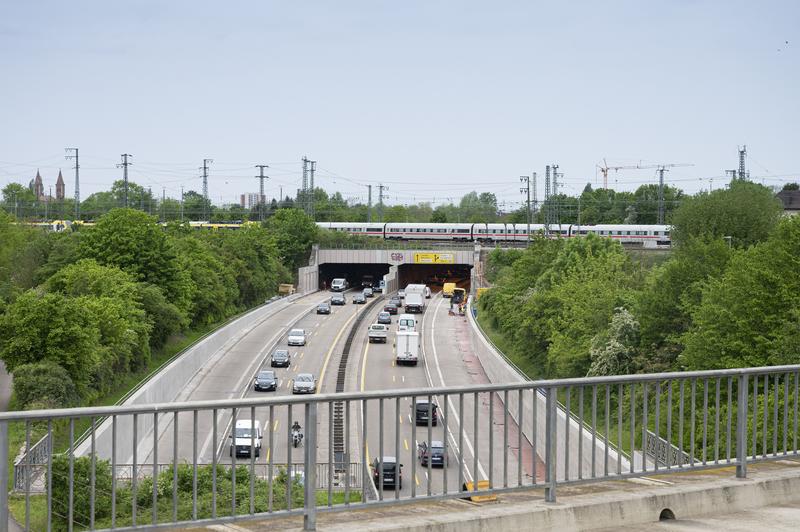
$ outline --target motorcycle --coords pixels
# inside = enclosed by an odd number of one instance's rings
[[[292,433],[292,443],[294,448],[296,448],[301,445],[303,437],[302,431],[298,430],[293,430]]]

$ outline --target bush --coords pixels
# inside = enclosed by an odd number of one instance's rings
[[[24,409],[30,409],[32,405],[40,405],[47,408],[58,408],[74,406],[78,400],[78,394],[75,386],[67,371],[55,362],[46,361],[42,362],[22,365],[16,368],[13,375],[13,387],[17,403]]]
[[[54,455],[52,465],[52,498],[54,527],[58,530],[66,530],[68,525],[69,483],[69,461],[66,455]],[[79,457],[74,459],[73,487],[74,491],[73,505],[74,523],[82,527],[88,528],[90,520],[91,462],[90,457]],[[111,506],[111,468],[108,461],[97,459],[95,473],[95,519],[99,520],[110,516]]]

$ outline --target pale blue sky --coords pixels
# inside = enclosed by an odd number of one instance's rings
[[[298,188],[302,155],[318,161],[317,185],[366,199],[366,184],[388,183],[389,203],[460,197],[471,189],[495,191],[510,206],[520,200],[518,175],[538,171],[541,198],[545,164],[559,163],[568,192],[578,192],[586,182],[601,183],[594,166],[605,157],[610,164],[695,163],[693,168],[675,168],[666,178],[689,192],[724,184],[723,170],[736,167],[737,144],[748,143],[750,173],[775,185],[800,174],[800,103],[800,1],[766,1],[406,2],[373,0],[360,2],[301,2],[11,1],[0,4],[0,186],[11,180],[29,180],[39,165],[48,186],[63,167],[70,196],[74,185],[62,148],[78,145],[82,158],[82,197],[106,188],[122,174],[114,167],[123,152],[134,154],[131,179],[176,198],[181,188],[200,190],[199,168],[203,158],[212,158],[210,192],[213,202],[238,200],[238,193],[257,191],[255,163],[271,164],[269,195]],[[653,170],[612,174],[611,186],[627,190],[654,179]]]

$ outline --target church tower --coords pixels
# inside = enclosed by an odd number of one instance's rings
[[[37,174],[34,181],[34,194],[38,201],[44,200],[44,191],[43,182],[38,169],[37,170]]]
[[[65,200],[65,185],[61,170],[59,170],[58,178],[56,184],[56,200]]]

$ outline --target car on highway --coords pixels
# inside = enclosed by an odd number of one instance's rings
[[[277,390],[278,384],[278,379],[277,379],[274,371],[261,369],[254,379],[254,391],[273,391]]]
[[[378,314],[377,323],[382,324],[390,324],[392,323],[391,314],[387,311],[383,311]]]
[[[401,289],[399,289],[397,295],[401,300],[405,298],[405,290]]]
[[[331,308],[330,304],[326,302],[322,302],[317,306],[316,313],[319,314],[330,314],[331,312]]]
[[[331,297],[330,301],[331,305],[345,305],[346,303],[346,299],[343,293],[334,293]]]
[[[397,321],[397,331],[416,331],[417,321],[413,314],[401,314]]]
[[[363,291],[363,296],[367,298],[375,297],[374,296],[374,290],[370,287],[365,287]]]
[[[290,363],[290,355],[288,350],[278,349],[273,352],[271,359],[271,367],[289,367]]]
[[[384,306],[384,311],[387,312],[392,315],[397,315],[398,313],[398,306],[392,303],[388,304]]]
[[[289,346],[302,346],[306,345],[306,334],[304,329],[291,329],[288,335],[287,342]]]
[[[376,323],[369,326],[368,336],[368,340],[370,343],[377,342],[386,343],[388,338],[388,334],[389,328],[386,324]]]
[[[355,293],[352,298],[352,302],[355,304],[364,304],[366,303],[366,299],[364,295],[360,293]]]
[[[419,443],[417,451],[418,458],[422,466],[427,466],[430,460],[430,466],[436,466],[447,467],[448,463],[448,460],[443,441],[432,440],[429,446],[425,441]]]
[[[397,307],[401,307],[402,305],[402,300],[397,296],[393,296],[389,299],[389,303],[396,305]]]
[[[376,488],[380,488],[381,474],[382,472],[383,488],[391,487],[394,490],[396,481],[398,489],[402,489],[402,470],[403,464],[399,464],[394,456],[383,456],[382,458],[376,457],[372,464],[373,478]]]
[[[309,373],[299,373],[292,381],[292,394],[312,394],[316,393],[317,383],[315,377]]]
[[[426,299],[430,299],[431,297],[431,292],[430,288],[426,286],[424,290],[424,294]]]
[[[414,416],[415,425],[427,425],[429,420],[429,409],[431,414],[431,425],[436,426],[438,422],[438,405],[432,402],[430,403],[426,400],[419,400],[411,407],[415,407]]]

